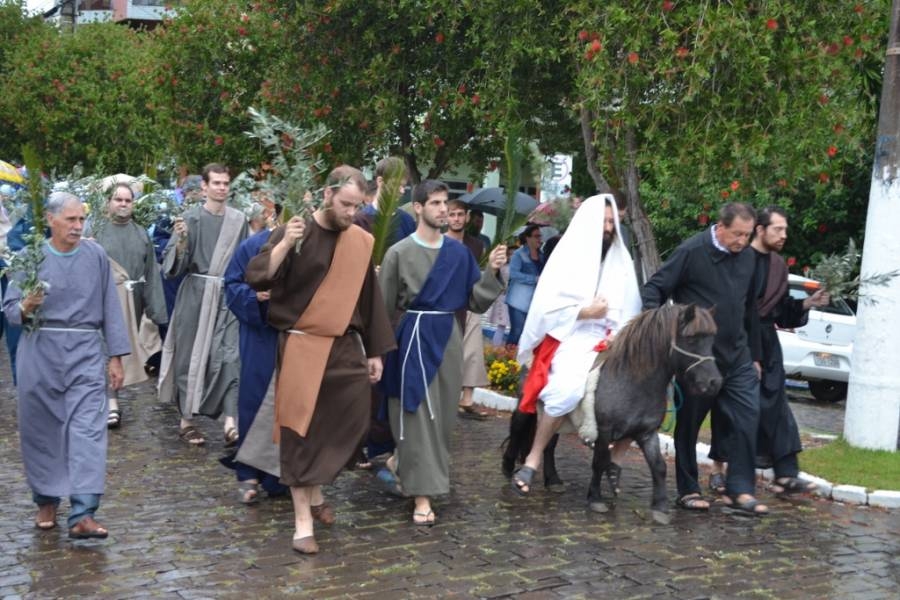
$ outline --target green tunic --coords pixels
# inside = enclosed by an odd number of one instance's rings
[[[445,349],[441,366],[428,389],[434,416],[433,420],[424,404],[414,413],[402,411],[399,398],[388,398],[390,424],[396,440],[397,470],[404,492],[413,496],[432,496],[449,493],[450,484],[449,479],[450,439],[456,419],[458,403],[462,385],[462,362],[463,358],[462,335],[455,319],[453,331]],[[388,314],[394,317],[406,310],[423,286],[440,250],[422,246],[411,236],[389,248],[381,267],[379,280]],[[478,313],[484,313],[504,288],[493,269],[488,268],[470,292],[468,310]],[[403,440],[399,435],[401,417],[403,421]],[[467,285],[461,280],[458,285]]]

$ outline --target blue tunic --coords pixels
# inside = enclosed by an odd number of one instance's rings
[[[130,354],[130,344],[106,253],[97,243],[83,239],[76,250],[61,254],[45,243],[44,258],[39,271],[40,278],[51,284],[41,310],[42,324],[35,332],[23,333],[19,342],[17,368],[18,416],[22,453],[28,482],[33,491],[45,496],[67,496],[75,494],[103,494],[105,480],[107,436],[106,362],[108,357]],[[19,305],[22,295],[14,275],[2,304],[7,317],[15,326],[23,323]]]
[[[275,370],[278,341],[278,331],[267,323],[268,302],[259,302],[255,291],[245,281],[244,275],[248,263],[268,240],[271,232],[264,230],[251,236],[237,248],[224,274],[226,304],[239,322],[239,349],[241,361],[238,401],[238,413],[239,447],[254,420],[265,397]],[[259,473],[254,469],[236,462],[239,480],[259,478]],[[272,492],[268,484],[273,482],[263,481],[264,488]]]

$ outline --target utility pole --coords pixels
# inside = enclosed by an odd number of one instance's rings
[[[900,423],[900,278],[894,278],[885,286],[864,286],[860,300],[843,435],[851,445],[866,448],[896,451],[898,447],[898,427]],[[900,237],[896,230],[897,217],[900,212],[900,80],[900,0],[893,0],[890,19],[890,30],[887,47],[874,162],[868,207],[861,273],[863,277],[892,271],[900,267]]]

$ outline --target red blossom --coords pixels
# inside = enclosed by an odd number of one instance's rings
[[[333,149],[331,144],[326,142],[323,147],[323,152],[328,154],[332,153]]]
[[[243,37],[246,36],[247,36],[247,29],[243,27],[238,27],[237,31],[238,35]]]
[[[214,144],[218,146],[219,146],[223,145],[224,141],[222,136],[215,136],[214,140]]]
[[[795,257],[790,257],[786,260],[786,264],[790,267],[793,267],[796,263],[797,261]]]
[[[599,40],[595,40],[591,42],[591,50],[596,53],[601,51],[602,47],[602,45],[600,41]]]
[[[736,180],[733,180],[730,185],[731,190],[733,191],[737,191],[740,187],[740,182]]]
[[[708,225],[709,221],[709,215],[705,213],[703,213],[698,216],[698,223],[703,226],[704,226]]]
[[[664,0],[662,4],[662,10],[666,12],[671,12],[675,7],[675,3],[670,0]]]
[[[438,32],[435,36],[434,40],[437,44],[441,44],[445,41],[445,37],[443,33],[442,32]]]
[[[818,225],[817,230],[818,232],[823,234],[827,232],[828,228],[826,224],[823,223]]]
[[[676,49],[675,53],[678,58],[685,58],[689,55],[689,51],[686,47],[682,46],[681,46]]]
[[[827,152],[828,156],[833,158],[834,157],[838,154],[838,149],[835,145],[830,145],[827,150]]]
[[[821,94],[818,99],[819,104],[824,105],[828,104],[830,100],[827,94]]]
[[[840,134],[844,131],[844,127],[841,123],[837,123],[833,128],[834,133],[839,134]]]
[[[583,29],[578,32],[578,40],[584,42],[588,40],[590,33],[586,30]]]
[[[777,185],[782,188],[786,188],[788,184],[787,180],[782,178],[777,181]]]
[[[473,105],[478,105],[480,101],[480,97],[477,93],[471,96],[471,101]]]
[[[827,183],[828,182],[830,178],[828,173],[823,171],[818,176],[818,178],[819,182],[823,183]]]
[[[444,146],[445,145],[445,141],[441,138],[438,136],[434,136],[433,141],[434,145],[439,148]]]
[[[777,20],[775,19],[771,19],[771,18],[766,20],[766,28],[770,30],[770,31],[774,31],[778,29],[779,25]]]
[[[858,14],[862,14],[862,13],[864,10],[863,6],[860,4],[856,4],[853,10]]]
[[[636,52],[630,52],[627,57],[627,61],[631,64],[633,65],[639,62],[639,54]]]
[[[722,190],[720,193],[720,195],[723,199],[727,199],[730,195],[730,192],[727,190]]]
[[[853,45],[854,43],[854,39],[850,36],[844,36],[843,39],[843,44],[848,47]]]

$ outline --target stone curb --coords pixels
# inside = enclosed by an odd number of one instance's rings
[[[836,485],[824,479],[801,471],[800,477],[816,483],[818,487],[815,494],[824,498],[848,504],[865,505],[882,508],[900,508],[900,491],[877,490],[867,494],[865,487],[850,485]],[[488,408],[513,412],[517,405],[516,398],[506,396],[485,388],[475,388],[473,395],[473,402]],[[665,456],[675,457],[674,439],[670,435],[659,432],[660,449]],[[699,442],[696,448],[698,464],[709,465],[713,462],[708,456],[710,445]],[[771,469],[758,469],[757,474],[767,481],[771,481],[775,475]]]

